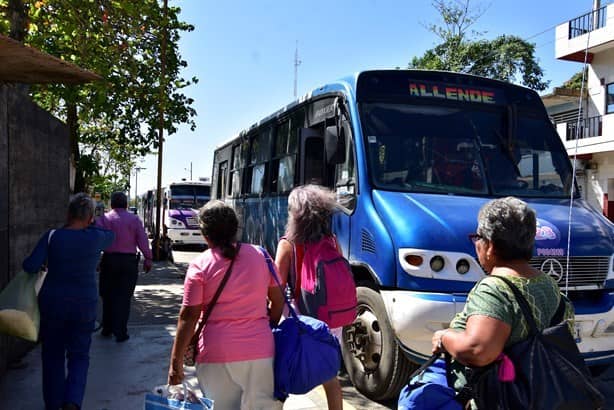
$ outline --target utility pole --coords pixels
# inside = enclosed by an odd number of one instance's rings
[[[163,5],[162,35],[161,42],[160,74],[159,107],[159,127],[158,150],[157,184],[156,199],[156,226],[154,236],[155,247],[154,252],[157,260],[159,260],[160,252],[160,240],[161,218],[160,212],[162,208],[162,171],[163,145],[164,121],[166,89],[166,61],[167,39],[167,32],[168,0],[164,0]]]
[[[146,168],[137,166],[136,168],[135,166],[135,205],[138,209],[138,174],[141,170],[145,170]]]
[[[296,42],[295,54],[294,63],[294,94],[293,94],[296,99],[297,96],[297,86],[298,70],[298,66],[303,62],[299,59],[298,50],[298,39]]]

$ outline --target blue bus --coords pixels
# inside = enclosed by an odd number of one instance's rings
[[[380,400],[396,396],[413,368],[430,356],[432,332],[447,327],[454,315],[462,310],[468,291],[484,274],[467,234],[475,232],[478,209],[490,199],[510,195],[521,198],[537,211],[538,220],[533,265],[554,277],[573,302],[576,312],[576,340],[589,365],[609,364],[614,358],[614,226],[579,196],[568,155],[548,116],[537,92],[504,82],[449,72],[406,70],[366,71],[321,87],[258,122],[215,150],[211,195],[233,205],[240,219],[242,241],[264,244],[273,253],[287,220],[287,194],[296,185],[315,183],[329,187],[336,193],[341,211],[333,217],[333,229],[355,275],[359,305],[356,323],[343,329],[342,352],[349,377],[357,389],[371,399]]]

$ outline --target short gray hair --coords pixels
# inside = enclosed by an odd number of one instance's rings
[[[89,220],[94,214],[95,204],[91,197],[84,193],[77,193],[71,197],[69,204],[68,211],[68,215],[69,219],[78,220]]]
[[[532,257],[536,231],[536,213],[523,201],[514,197],[507,197],[489,201],[479,210],[477,233],[485,239],[493,244],[497,255],[503,260],[524,259],[528,260]]]
[[[126,209],[128,205],[128,202],[127,197],[125,193],[120,191],[117,191],[112,193],[111,198],[111,208],[115,209],[119,208],[122,209]]]
[[[316,185],[305,185],[294,188],[291,192],[288,198],[288,222],[286,230],[286,237],[292,242],[302,243],[315,242],[319,241],[323,236],[332,234],[331,227],[331,217],[336,208],[336,202],[334,193],[324,187]]]

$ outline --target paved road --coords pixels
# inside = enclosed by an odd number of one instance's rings
[[[376,403],[371,401],[356,391],[347,377],[342,377],[341,380],[345,402],[357,409],[396,409],[396,401],[384,403]],[[614,410],[614,366],[610,366],[607,370],[602,373],[597,379],[600,388],[606,397],[607,409]],[[174,251],[175,265],[180,272],[185,272],[190,261],[198,253],[194,251]],[[167,292],[172,292],[170,287]],[[323,391],[318,393],[323,395]],[[324,409],[327,407],[321,407]]]

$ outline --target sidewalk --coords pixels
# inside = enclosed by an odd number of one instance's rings
[[[182,289],[181,275],[185,270],[171,264],[157,263],[149,274],[140,276],[135,293],[129,327],[130,339],[124,343],[116,343],[114,339],[103,338],[97,333],[93,335],[90,355],[91,359],[85,399],[83,405],[83,410],[131,410],[143,408],[143,396],[154,387],[165,383],[168,369],[168,361],[175,330],[175,324],[181,301]],[[9,369],[0,381],[0,409],[23,410],[40,410],[44,408],[42,399],[40,345],[27,355],[15,369]],[[326,409],[326,401],[323,390],[319,388],[306,395],[290,397],[284,405],[284,410],[307,410]],[[193,368],[186,372],[188,383],[193,387],[197,386]],[[345,406],[351,410],[352,406]]]

